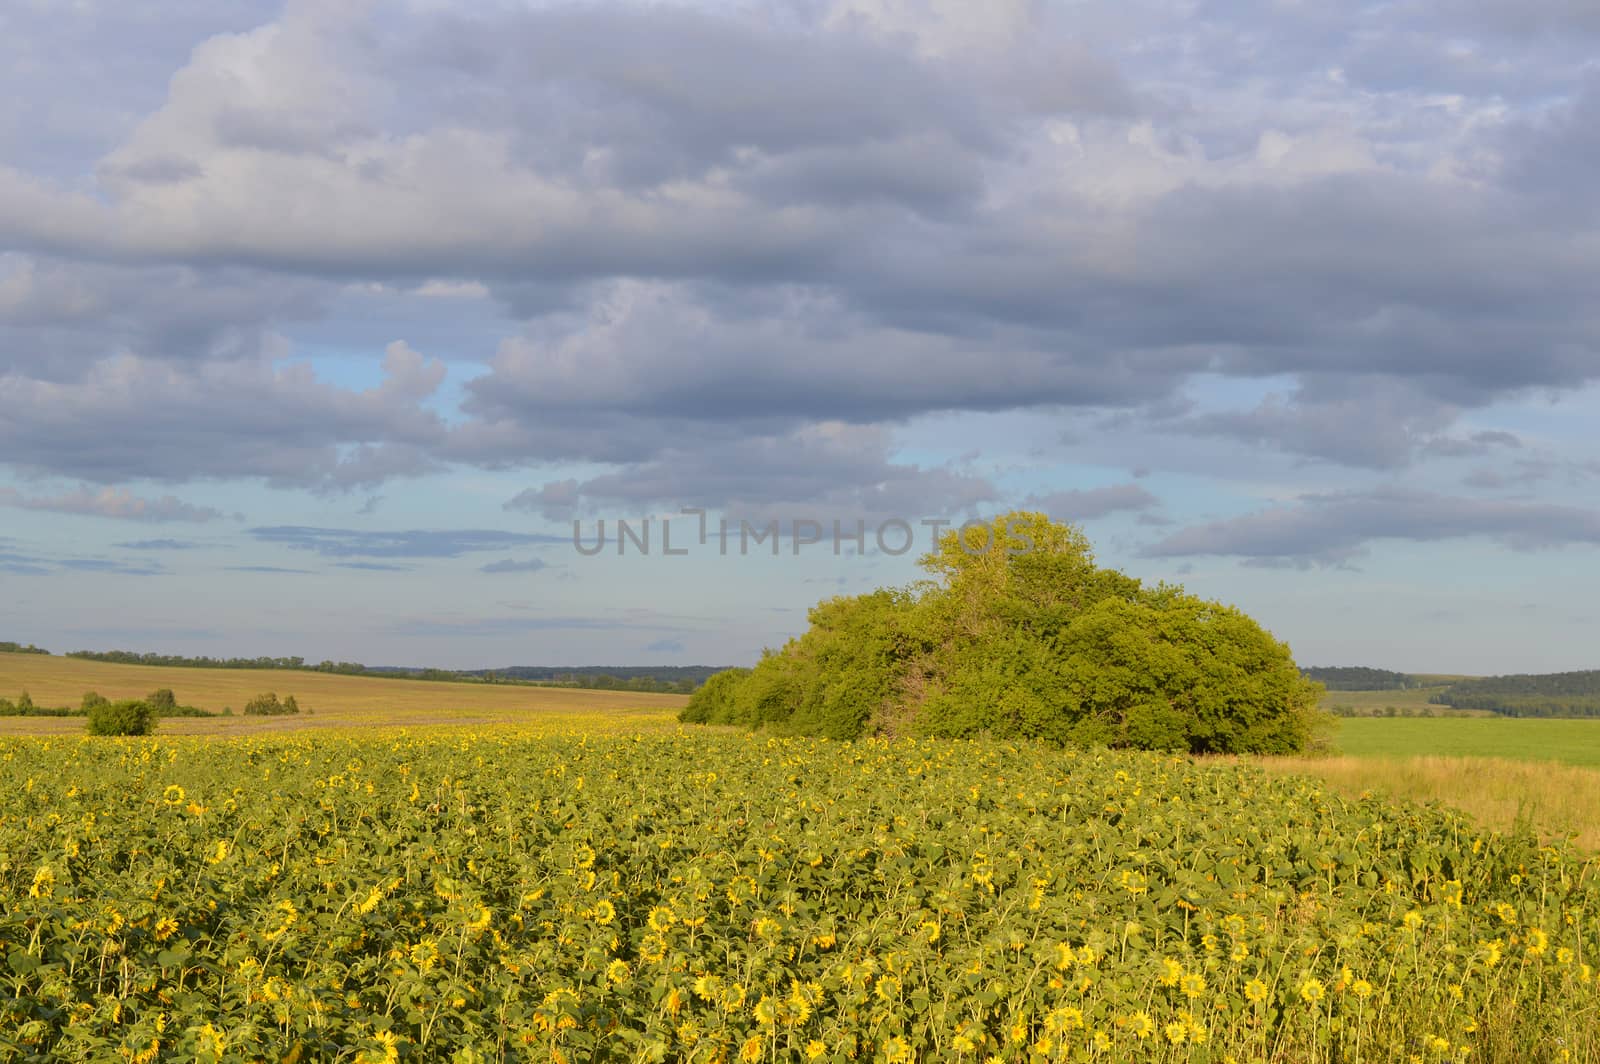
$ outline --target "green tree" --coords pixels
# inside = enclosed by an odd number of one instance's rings
[[[153,712],[158,716],[164,716],[173,715],[177,709],[177,703],[174,693],[171,689],[162,688],[152,692],[145,700]]]
[[[824,601],[811,611],[808,632],[764,656],[753,670],[717,674],[690,703],[683,720],[765,727],[777,732],[851,738],[870,733],[1033,738],[1062,743],[1208,752],[1289,752],[1306,748],[1323,719],[1315,705],[1321,687],[1303,677],[1287,647],[1236,608],[1198,598],[1170,585],[1147,586],[1123,573],[1098,566],[1082,531],[1037,513],[1020,512],[943,535],[921,564],[931,577],[908,588]]]

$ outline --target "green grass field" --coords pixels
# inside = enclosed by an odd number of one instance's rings
[[[1518,719],[1493,716],[1469,717],[1453,715],[1430,718],[1342,718],[1334,742],[1340,753],[1357,758],[1397,758],[1427,756],[1495,758],[1528,761],[1554,761],[1582,767],[1600,767],[1600,720]]]
[[[1327,691],[1319,701],[1319,706],[1332,712],[1337,707],[1345,707],[1359,714],[1376,714],[1391,706],[1401,713],[1419,714],[1426,711],[1435,714],[1482,716],[1491,715],[1487,710],[1459,710],[1431,703],[1431,697],[1444,691],[1448,685],[1440,685],[1404,690],[1352,691]]]

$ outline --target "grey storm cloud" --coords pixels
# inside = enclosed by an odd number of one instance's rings
[[[249,534],[259,542],[275,544],[332,558],[455,558],[473,552],[506,550],[518,547],[570,542],[564,538],[541,534],[527,534],[488,530],[414,530],[374,531],[296,526],[269,526],[249,529]]]
[[[785,434],[751,437],[730,448],[673,439],[654,459],[582,481],[559,481],[525,491],[508,502],[506,508],[539,512],[548,517],[572,516],[581,509],[603,512],[609,506],[621,517],[655,507],[723,509],[734,518],[772,520],[895,517],[908,520],[960,512],[1000,498],[997,488],[983,477],[946,467],[924,467],[892,460],[888,434],[878,428],[827,422]]]
[[[393,343],[384,359],[384,382],[359,392],[326,382],[305,364],[279,364],[267,357],[214,360],[195,368],[127,354],[105,358],[80,382],[53,381],[13,374],[0,375],[0,451],[14,468],[108,482],[144,477],[178,480],[255,476],[277,485],[328,489],[351,488],[438,468],[427,448],[445,435],[440,418],[420,405],[442,381],[444,368],[400,343]]]
[[[1490,29],[1512,35],[1568,34],[1573,33],[1600,35],[1600,9],[1588,0],[1447,0],[1443,8],[1448,12],[1467,17]]]
[[[1389,487],[1380,489],[1305,496],[1293,503],[1222,521],[1182,529],[1144,549],[1147,557],[1172,557],[1198,555],[1233,556],[1268,565],[1342,564],[1364,552],[1372,541],[1394,539],[1429,542],[1476,537],[1487,538],[1515,550],[1537,550],[1576,544],[1600,545],[1600,511],[1578,507],[1535,502],[1474,499]]]
[[[46,380],[74,380],[110,352],[123,351],[189,363],[249,356],[261,350],[275,324],[314,320],[326,314],[335,290],[318,279],[268,274],[224,266],[210,269],[184,265],[110,264],[0,253],[0,342],[13,358],[13,365]]]
[[[827,0],[761,11],[618,3],[478,6],[112,4],[96,0],[67,15],[18,13],[0,47],[0,284],[0,463],[11,472],[105,485],[245,479],[320,492],[351,492],[463,465],[499,471],[588,461],[611,469],[530,489],[511,506],[538,513],[669,502],[762,511],[803,504],[828,512],[952,514],[1001,496],[983,475],[894,458],[892,431],[918,418],[949,413],[1114,411],[1139,428],[1379,472],[1492,449],[1473,413],[1533,393],[1573,393],[1600,379],[1600,324],[1592,310],[1600,88],[1591,69],[1597,9],[1585,0],[1425,0],[1399,5],[1117,2],[919,5]],[[315,358],[328,350],[378,363],[382,382],[357,389]],[[1268,398],[1194,400],[1212,380],[1260,383]]]

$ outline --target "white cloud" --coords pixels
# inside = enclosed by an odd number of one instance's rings
[[[192,505],[169,494],[153,499],[136,496],[126,489],[106,487],[97,491],[87,488],[56,496],[28,496],[12,488],[0,488],[0,505],[31,510],[94,516],[153,523],[178,522],[203,523],[223,518],[225,514],[217,509]]]

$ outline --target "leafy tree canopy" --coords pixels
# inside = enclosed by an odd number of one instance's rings
[[[1083,532],[1038,513],[1014,512],[981,526],[946,532],[920,564],[930,577],[909,587],[825,600],[810,611],[808,632],[765,654],[754,669],[720,672],[691,697],[683,721],[766,727],[774,732],[851,739],[870,734],[1042,739],[1062,743],[1202,752],[1281,753],[1305,749],[1324,716],[1314,708],[1321,687],[1300,674],[1287,647],[1241,611],[1162,584],[1151,588],[1121,572],[1097,566]]]

